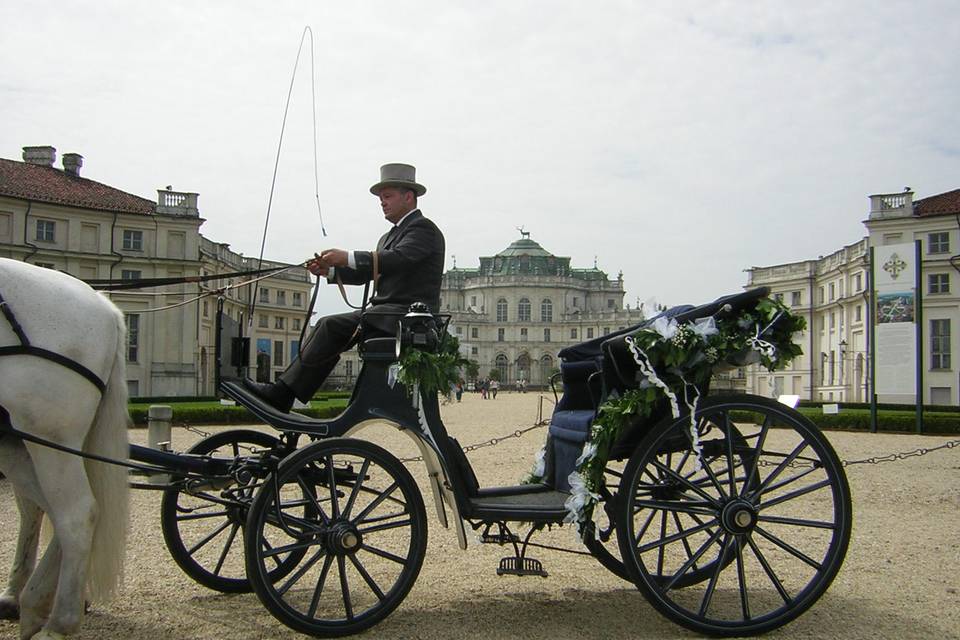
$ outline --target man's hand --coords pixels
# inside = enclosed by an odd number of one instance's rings
[[[315,258],[307,262],[307,269],[314,275],[324,277],[328,274],[330,265],[324,261],[322,257],[315,253]]]
[[[336,267],[348,267],[348,252],[341,249],[332,248],[323,251],[320,258],[326,265]]]

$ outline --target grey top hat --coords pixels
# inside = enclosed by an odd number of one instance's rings
[[[424,195],[426,191],[426,187],[417,183],[415,174],[416,170],[414,166],[401,163],[390,163],[382,166],[380,170],[381,177],[379,182],[370,188],[371,193],[378,195],[380,190],[386,187],[399,187],[413,190],[418,197]]]

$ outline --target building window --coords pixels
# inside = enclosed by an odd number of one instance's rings
[[[575,309],[576,308],[579,306],[579,301],[578,297],[574,296],[573,298],[572,305]]]
[[[127,386],[128,396],[132,398],[139,396],[139,380],[127,380]]]
[[[796,307],[801,305],[801,291],[793,291],[791,294],[791,306]]]
[[[942,319],[940,320],[931,320],[930,324],[931,330],[931,369],[951,369],[950,319]]]
[[[283,341],[274,341],[273,345],[274,349],[273,360],[273,365],[279,367],[284,366],[283,361],[283,357],[284,353],[283,348]]]
[[[44,242],[55,242],[55,222],[48,220],[36,220],[36,240]]]
[[[345,363],[345,374],[348,379],[353,377],[353,361],[348,359]]]
[[[498,331],[498,339],[497,337],[498,342],[504,342],[505,340],[505,329],[503,328],[498,328],[497,333]]]
[[[286,291],[282,290],[278,290],[276,296],[278,306],[279,305],[286,306]]]
[[[587,334],[586,339],[590,339],[594,338],[594,330],[592,327],[588,327],[590,328],[587,328]]]
[[[302,307],[303,305],[302,292],[292,292],[292,302],[294,307]]]
[[[829,287],[829,300],[831,301],[835,300],[835,284],[830,282]]]
[[[546,342],[551,342],[551,329],[549,328],[545,328],[544,331],[544,336],[543,341]]]
[[[507,300],[502,298],[497,301],[496,306],[496,318],[497,322],[507,322]]]
[[[280,330],[284,329],[284,317],[280,316],[276,316],[275,319],[275,323],[274,328],[276,329],[280,329]]]
[[[825,301],[825,291],[823,286],[821,286],[818,290],[818,299],[820,304],[823,304]]]
[[[478,339],[479,337],[479,332],[477,327],[475,327],[471,329],[471,338],[474,339]]]
[[[931,254],[936,254],[949,253],[949,234],[946,232],[939,232],[937,233],[930,233],[928,236],[928,252]]]
[[[457,326],[455,331],[458,336],[462,335],[462,328],[461,326]]]
[[[139,324],[140,314],[125,314],[127,334],[126,346],[127,348],[127,362],[138,362],[139,348]]]
[[[299,331],[301,328],[301,321],[298,317],[293,319],[293,324],[292,329],[295,331]]]
[[[478,355],[478,347],[474,346],[475,347],[471,347],[471,355],[475,355],[474,356]]]
[[[142,274],[142,270],[130,270],[122,269],[121,272],[121,280],[137,280],[141,279]]]
[[[204,318],[209,317],[209,304],[207,300],[203,300],[202,307],[202,312]]]
[[[528,298],[522,298],[518,304],[518,313],[517,322],[530,322],[531,316],[531,304]]]
[[[500,354],[496,356],[495,365],[500,375],[499,376],[501,380],[506,381],[508,378],[507,374],[508,372],[508,362],[507,358],[504,354]]]
[[[541,321],[546,322],[552,322],[552,301],[549,299],[544,299],[541,303]]]
[[[122,237],[122,247],[124,250],[137,251],[143,251],[143,232],[139,230],[124,230]]]
[[[829,327],[831,331],[835,330],[836,326],[836,315],[833,311],[829,315]]]
[[[258,328],[268,328],[269,324],[268,323],[268,316],[265,314],[259,314],[258,323]]]
[[[522,341],[526,341],[528,340],[528,336],[527,327],[526,329],[525,327],[520,329],[520,340]]]
[[[855,308],[855,321],[859,322],[862,321],[862,309],[861,305],[857,305]]]
[[[570,339],[577,339],[577,335],[578,333],[577,328],[571,328],[570,333]]]
[[[784,296],[783,292],[779,292],[774,294],[774,299],[779,302],[783,302]]]
[[[944,294],[949,293],[949,274],[943,273],[945,274],[928,274],[928,293],[933,294]]]
[[[858,273],[854,275],[854,292],[858,292],[862,290],[862,274]]]
[[[259,302],[264,303],[269,303],[269,289],[265,288],[261,288],[259,296]]]
[[[471,300],[470,305],[473,307],[475,307],[477,303],[477,299],[476,296],[471,296]]]
[[[613,299],[607,299],[607,308],[610,309],[614,309],[615,307],[615,300]]]
[[[605,336],[610,334],[610,328],[608,327],[604,327],[603,331],[603,335]]]

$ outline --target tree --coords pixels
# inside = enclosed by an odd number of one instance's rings
[[[488,378],[491,380],[495,380],[500,381],[500,371],[498,368],[494,368],[489,371]]]
[[[473,360],[469,360],[465,366],[465,372],[467,379],[471,380],[475,380],[479,375],[479,364]]]

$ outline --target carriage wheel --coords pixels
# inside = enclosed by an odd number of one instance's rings
[[[632,582],[630,575],[621,558],[616,531],[617,500],[616,495],[622,475],[624,464],[620,461],[609,461],[604,471],[604,485],[600,490],[601,500],[594,510],[593,518],[583,533],[583,543],[595,558],[607,569],[622,579]]]
[[[161,503],[161,526],[167,548],[175,561],[187,575],[208,588],[225,593],[244,593],[253,590],[246,576],[243,557],[242,528],[245,524],[247,508],[264,473],[260,477],[250,476],[248,485],[240,486],[236,480],[219,482],[216,486],[204,487],[189,493],[175,489],[165,489]],[[253,455],[254,451],[274,448],[281,442],[270,434],[249,430],[229,430],[206,437],[192,446],[187,453],[225,458],[234,458]]]
[[[658,424],[644,439],[626,467],[620,489],[622,508],[618,523],[618,537],[627,568],[642,593],[663,615],[697,632],[715,636],[755,635],[780,627],[804,612],[824,593],[841,566],[850,537],[852,512],[849,488],[839,459],[822,433],[799,413],[767,398],[751,397],[705,399],[695,415],[702,448],[701,466],[692,448],[687,418]],[[693,574],[699,579],[682,584]]]
[[[427,528],[423,499],[411,475],[392,454],[366,441],[338,438],[316,442],[290,455],[259,490],[251,506],[247,522],[245,541],[247,573],[260,600],[277,619],[295,630],[317,636],[338,636],[356,633],[375,625],[400,604],[417,578],[426,552]],[[284,579],[273,581],[268,572],[276,555],[301,549],[303,556]]]

